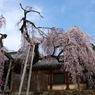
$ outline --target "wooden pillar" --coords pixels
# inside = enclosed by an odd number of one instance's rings
[[[53,75],[52,77],[52,71],[50,71],[50,90],[52,90],[52,81],[53,77],[52,79]]]
[[[69,72],[64,73],[66,74],[66,90],[67,90],[71,89],[69,87],[69,80],[68,82],[69,78],[68,74]]]

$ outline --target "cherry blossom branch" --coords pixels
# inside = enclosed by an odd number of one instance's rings
[[[2,14],[0,17],[0,27],[1,29],[4,25],[5,28],[6,24],[6,20]]]

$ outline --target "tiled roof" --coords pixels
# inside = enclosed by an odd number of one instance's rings
[[[52,57],[48,56],[50,57],[45,57],[41,60],[39,60],[35,65],[34,63],[33,68],[42,67],[50,67],[55,66],[62,65],[62,63],[58,62],[56,58]]]

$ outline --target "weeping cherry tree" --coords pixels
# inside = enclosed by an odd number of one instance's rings
[[[33,12],[39,14],[41,18],[42,17],[43,19],[43,17],[40,13],[40,12],[33,10],[32,7],[27,6],[26,8],[23,8],[21,4],[20,5],[21,8],[24,12],[24,16],[17,24],[17,25],[21,24],[20,30],[22,35],[21,36],[21,48],[18,50],[17,57],[18,58],[22,61],[22,73],[20,85],[18,95],[19,95],[21,94],[22,86],[26,71],[26,69],[28,66],[30,70],[29,71],[28,81],[26,95],[28,95],[30,86],[30,82],[32,70],[32,66],[34,62],[35,57],[35,55],[37,60],[35,62],[40,59],[38,58],[40,57],[36,57],[39,56],[38,47],[38,45],[42,42],[42,38],[37,37],[39,36],[37,35],[42,34],[44,35],[44,33],[37,27],[36,26],[34,23],[27,19],[27,13]]]
[[[0,40],[0,80],[1,82],[3,73],[4,65],[4,52],[3,52],[5,48],[4,49],[2,39],[6,38],[6,37],[5,33],[4,35],[0,33],[0,37],[1,35]],[[6,21],[4,17],[3,16],[2,14],[0,17],[0,31],[4,26],[5,28],[6,22]]]
[[[92,83],[94,86],[94,80],[93,82],[92,74],[95,74],[95,51],[93,49],[93,45],[91,43],[95,44],[95,39],[94,39],[89,35],[88,35],[84,32],[78,27],[72,27],[66,31],[64,31],[61,29],[56,28],[52,28],[48,33],[46,39],[44,39],[44,41],[42,45],[43,46],[44,54],[47,55],[51,55],[51,57],[55,57],[58,61],[59,62],[63,63],[64,65],[62,66],[62,70],[64,70],[69,71],[72,75],[72,80],[75,84],[77,81],[77,77],[83,77],[88,80],[88,82]],[[86,71],[84,74],[83,71]]]

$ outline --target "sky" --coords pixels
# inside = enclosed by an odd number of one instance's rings
[[[95,0],[0,0],[0,15],[3,15],[6,19],[6,28],[4,28],[0,30],[0,33],[6,34],[8,35],[6,39],[3,40],[4,44],[5,47],[10,51],[16,51],[20,48],[21,42],[21,32],[19,31],[19,27],[16,26],[16,24],[23,16],[23,11],[20,6],[19,4],[21,3],[24,8],[26,8],[26,6],[31,6],[33,10],[39,11],[44,18],[42,18],[37,14],[32,13],[28,14],[28,19],[33,22],[34,22],[36,26],[47,27],[56,27],[61,28],[65,31],[66,31],[71,27],[77,26],[79,27],[85,32],[94,38],[95,38],[95,4]]]

